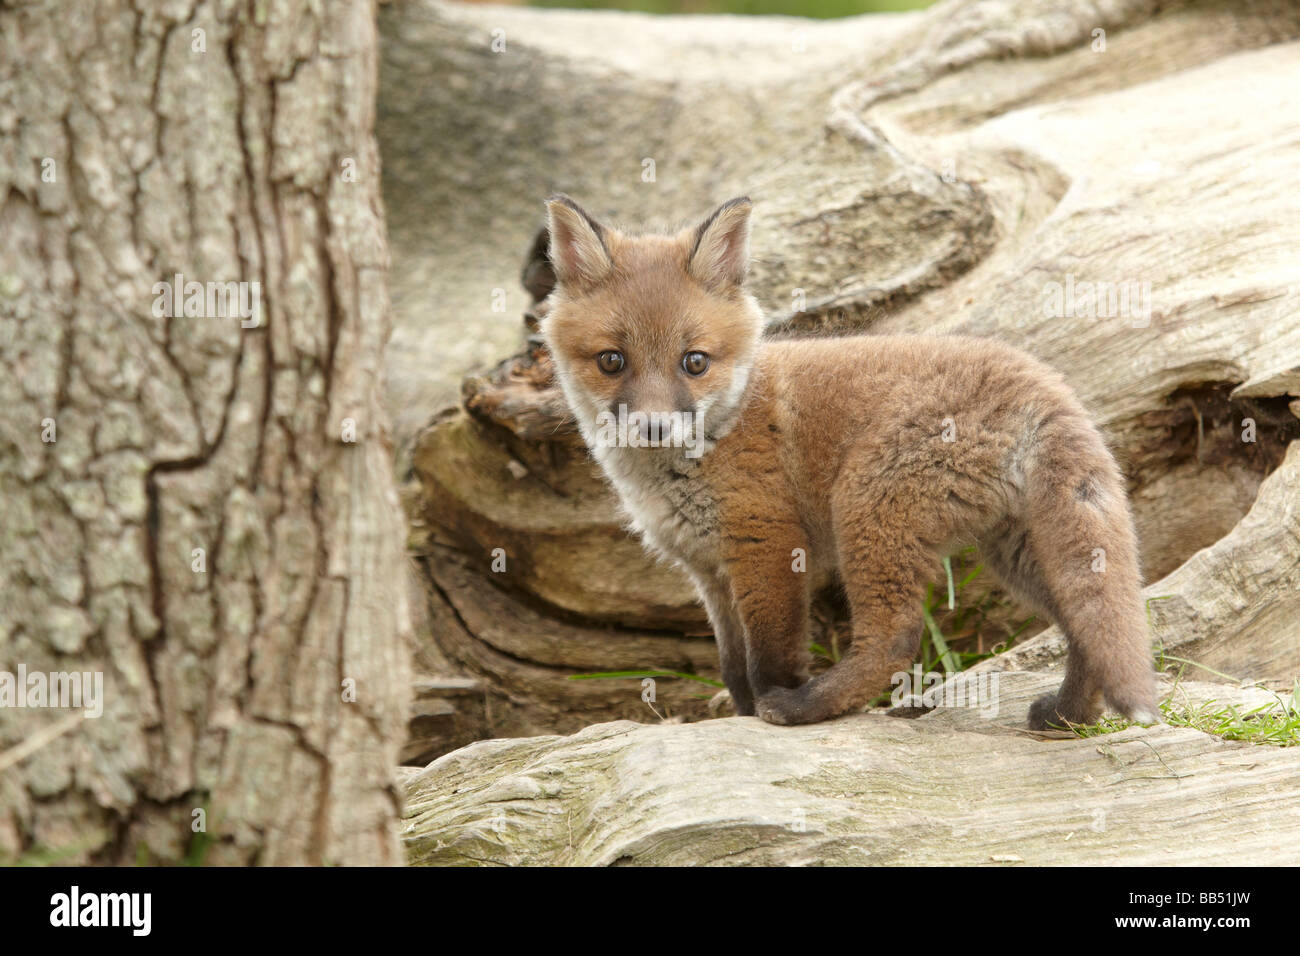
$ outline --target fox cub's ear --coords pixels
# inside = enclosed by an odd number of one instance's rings
[[[600,282],[612,270],[612,262],[605,244],[605,229],[569,197],[558,194],[547,200],[550,239],[549,256],[560,284],[578,287],[590,287]]]
[[[749,258],[749,219],[753,204],[748,197],[738,197],[723,204],[708,217],[695,231],[688,268],[692,276],[711,289],[718,290],[742,284],[747,271]]]

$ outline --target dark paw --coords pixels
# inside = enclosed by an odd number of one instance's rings
[[[785,725],[794,725],[818,722],[834,716],[826,702],[817,692],[816,681],[810,681],[795,688],[773,687],[758,695],[756,702],[757,716],[770,723]]]
[[[761,694],[756,701],[756,715],[767,722],[782,725],[791,725],[803,722],[799,718],[800,706],[797,691],[787,688],[778,687]]]
[[[1036,700],[1029,708],[1027,724],[1031,730],[1068,730],[1073,725],[1081,725],[1093,723],[1100,717],[1100,712],[1092,713],[1082,713],[1078,707],[1062,703],[1058,694],[1054,693],[1045,695]]]
[[[1068,729],[1068,721],[1057,712],[1058,695],[1053,693],[1042,696],[1033,702],[1029,709],[1027,723],[1030,730]]]

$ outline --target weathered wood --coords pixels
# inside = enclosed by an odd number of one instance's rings
[[[1195,730],[1162,726],[1087,739],[1044,737],[1023,730],[1028,704],[1054,682],[1041,674],[1000,674],[997,715],[983,717],[978,709],[941,709],[912,721],[871,713],[803,727],[773,727],[753,718],[729,718],[684,725],[598,724],[572,736],[484,741],[446,755],[423,770],[403,768],[407,796],[403,835],[410,863],[426,865],[1223,865],[1300,863],[1300,749],[1231,743]],[[1176,690],[1180,700],[1257,701],[1263,695],[1210,684],[1185,684]]]
[[[441,675],[423,675],[413,681],[414,697],[407,729],[407,738],[399,757],[403,765],[422,766],[444,753],[488,736],[483,685],[479,681],[464,677]]]

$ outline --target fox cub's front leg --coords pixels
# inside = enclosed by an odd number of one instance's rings
[[[806,539],[796,526],[768,526],[762,534],[730,539],[726,564],[737,615],[743,624],[749,693],[753,695],[758,714],[763,717],[761,699],[774,690],[799,687],[807,678],[807,656],[809,601],[808,575],[795,570],[791,552],[798,548],[806,548]]]
[[[755,714],[753,694],[750,685],[745,644],[745,629],[726,579],[714,573],[703,572],[692,575],[703,602],[713,629],[718,648],[722,678],[731,696],[736,716],[751,716]]]

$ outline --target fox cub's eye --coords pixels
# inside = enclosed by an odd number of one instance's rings
[[[710,360],[705,353],[697,351],[693,351],[685,354],[682,361],[682,368],[689,374],[693,376],[698,376],[702,374],[709,368]]]
[[[601,371],[611,375],[619,372],[625,367],[625,360],[621,352],[609,350],[600,353],[597,357],[597,364]]]

